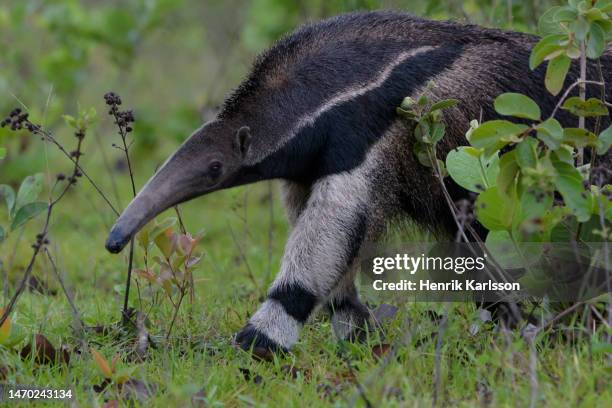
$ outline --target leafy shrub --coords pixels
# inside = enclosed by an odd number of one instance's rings
[[[586,78],[586,59],[598,59],[605,51],[606,41],[612,39],[612,0],[601,0],[595,2],[570,0],[567,6],[552,8],[541,17],[539,25],[544,36],[533,49],[530,61],[532,70],[547,60],[546,87],[554,96],[562,92],[572,59],[580,60],[581,76],[576,82],[567,86],[550,117],[543,117],[537,102],[522,94],[505,92],[494,100],[494,108],[499,115],[522,119],[520,124],[506,118],[479,123],[473,120],[466,135],[469,145],[452,150],[443,161],[436,156],[436,145],[444,136],[442,110],[458,103],[453,99],[432,103],[424,96],[414,99],[406,98],[398,109],[399,114],[413,123],[416,142],[414,152],[420,163],[433,168],[441,180],[448,175],[456,183],[475,194],[474,216],[488,231],[486,243],[506,244],[508,248],[518,249],[518,244],[528,242],[607,242],[611,236],[612,210],[610,172],[604,165],[598,165],[598,158],[608,153],[612,142],[612,126],[598,133],[601,117],[609,115],[609,104],[603,92],[601,98],[585,98],[584,86],[588,83],[604,87],[603,77],[596,80]],[[559,110],[565,110],[578,117],[578,127],[563,128],[555,117]],[[595,130],[585,129],[584,117],[596,118]],[[464,240],[484,240],[472,231],[462,232]],[[457,218],[458,210],[446,191],[448,204]],[[578,87],[580,96],[569,97],[571,91]],[[588,152],[589,163],[583,164],[585,148]]]

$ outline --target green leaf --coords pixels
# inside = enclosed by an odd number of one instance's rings
[[[597,143],[597,150],[596,150],[598,155],[603,155],[607,153],[610,148],[612,144],[612,124],[600,134]]]
[[[153,226],[153,222],[149,222],[142,228],[136,236],[136,238],[139,244],[145,251],[148,250],[149,246],[150,246],[149,235]]]
[[[548,59],[554,58],[556,56],[561,54],[566,47],[560,43],[568,38],[566,34],[551,34],[541,39],[534,47],[530,55],[529,64],[531,70],[533,70],[539,66],[543,62]]]
[[[578,148],[589,146],[596,146],[598,141],[597,136],[593,133],[587,130],[578,128],[565,128],[563,135],[563,143]]]
[[[88,126],[94,123],[97,117],[97,112],[95,108],[93,107],[88,108],[90,109],[84,110],[79,112],[79,115],[82,120],[86,126]]]
[[[7,152],[6,148],[0,147],[0,160],[4,159],[6,156],[6,152]]]
[[[605,13],[611,13],[612,11],[612,2],[608,2],[607,4],[599,6],[597,4],[596,7],[600,8],[601,11]],[[599,2],[598,3],[599,5]]]
[[[601,230],[601,223],[599,217],[602,214],[608,222],[612,222],[612,201],[608,198],[612,193],[612,185],[608,184],[601,188],[595,186],[591,186],[589,198],[590,198],[591,213],[596,221],[596,226]]]
[[[560,22],[569,22],[573,21],[578,17],[578,13],[574,10],[572,8],[565,6],[567,7],[561,7],[557,9],[553,16],[553,21],[558,24]]]
[[[515,227],[520,228],[523,233],[531,234],[539,232],[542,232],[543,225],[542,220],[546,211],[552,207],[553,201],[553,197],[552,193],[536,189],[527,191],[520,195],[519,211],[514,221]]]
[[[563,103],[562,108],[577,116],[589,117],[598,116],[608,116],[608,110],[604,103],[600,99],[596,98],[590,98],[586,101],[582,101],[579,97],[570,97]]]
[[[578,16],[578,14],[576,10],[575,10],[570,7],[564,6],[566,7],[561,7],[555,12],[553,17],[553,21],[558,24],[558,23],[565,22],[563,23],[574,21]]]
[[[491,154],[500,149],[510,142],[518,142],[522,139],[518,138],[528,127],[524,125],[518,124],[503,120],[494,120],[483,123],[473,131],[470,138],[470,142],[473,147],[485,149],[485,154]]]
[[[574,165],[574,159],[573,155],[575,150],[570,146],[564,143],[558,150],[553,151],[551,156],[553,160],[557,160],[565,162]]]
[[[581,17],[576,20],[570,25],[571,31],[573,31],[577,40],[579,41],[583,41],[586,39],[589,29],[589,24],[587,20]]]
[[[510,116],[527,119],[538,120],[540,119],[541,113],[539,106],[530,98],[522,94],[516,93],[505,93],[500,95],[495,99],[494,104],[495,110],[502,115]]]
[[[499,165],[500,169],[497,179],[498,192],[508,198],[512,198],[511,196],[515,190],[520,169],[516,160],[516,150],[508,152],[501,156]]]
[[[596,59],[600,57],[603,53],[605,49],[605,35],[604,31],[600,25],[596,24],[591,24],[587,43],[586,52],[587,57],[592,59]]]
[[[579,222],[586,222],[590,217],[590,209],[588,196],[583,185],[583,179],[578,170],[570,164],[559,161],[553,161],[553,165],[557,172],[555,183],[557,189],[563,198],[565,203],[572,211],[577,218]]]
[[[604,20],[606,21],[600,20],[602,21],[597,21],[592,24],[598,25],[600,26],[604,33],[604,37],[606,42],[610,42],[612,39],[612,21],[610,20]]]
[[[44,183],[44,175],[41,173],[39,173],[34,175],[26,177],[22,183],[17,194],[17,196],[14,207],[12,211],[13,216],[20,209],[24,206],[35,201],[38,197],[42,191]]]
[[[539,124],[536,128],[537,134],[536,133],[537,138],[547,145],[550,149],[555,150],[559,148],[562,140],[563,140],[563,129],[560,123],[554,118],[550,118]]]
[[[0,327],[0,344],[5,346],[9,338],[11,332],[11,328],[12,320],[9,318],[7,318]],[[4,314],[5,309],[4,308],[0,308],[0,315]]]
[[[400,108],[404,110],[408,110],[412,109],[412,108],[416,102],[412,97],[405,97],[402,102],[400,106]]]
[[[531,137],[527,137],[521,142],[517,145],[516,150],[516,160],[518,164],[521,169],[536,168],[538,163],[538,149],[537,151],[538,144],[537,140]]]
[[[29,203],[21,207],[16,213],[11,226],[11,230],[15,230],[24,224],[31,219],[35,217],[44,211],[48,208],[48,204],[44,202],[32,202],[34,203]]]
[[[505,230],[496,230],[488,233],[486,238],[485,245],[497,263],[504,269],[516,269],[525,267],[524,263],[520,256],[517,253],[516,247],[509,232]]]
[[[13,189],[8,185],[0,185],[0,199],[4,198],[5,201],[7,206],[9,216],[10,216],[13,210],[15,202],[15,194]]]
[[[177,241],[177,235],[170,230],[171,229],[166,229],[164,232],[157,235],[154,240],[155,244],[165,257],[167,259],[169,259],[176,249]]]
[[[445,163],[441,160],[436,158],[437,168],[439,171],[441,177],[444,178],[447,176],[448,176],[448,172],[446,168]]]
[[[433,168],[433,163],[430,156],[428,148],[429,148],[428,144],[421,142],[416,142],[414,146],[413,150],[420,164],[424,166]]]
[[[436,143],[440,141],[444,137],[445,131],[445,127],[444,123],[439,122],[435,122],[432,126],[430,137],[431,138],[431,142],[435,144]]]
[[[453,180],[459,185],[470,191],[476,192],[480,192],[495,185],[497,181],[497,175],[499,172],[499,159],[496,153],[488,159],[481,155],[475,156],[472,152],[474,149],[468,146],[463,146],[451,151],[450,151],[446,158],[446,165],[448,172]]]
[[[599,9],[603,12],[605,13],[612,12],[612,0],[597,0],[594,6],[594,7]]]
[[[558,95],[563,88],[564,83],[571,64],[571,59],[565,55],[560,55],[549,61],[547,68],[545,79],[545,85],[548,91],[553,95]]]
[[[177,220],[175,217],[169,217],[159,223],[156,222],[154,226],[150,230],[147,237],[149,241],[154,240],[157,236],[171,227],[176,224]]]
[[[516,204],[516,200],[509,200],[499,194],[497,187],[492,187],[479,195],[475,204],[475,211],[478,221],[490,231],[499,230],[510,230],[512,224],[513,216]]]
[[[62,117],[67,126],[71,128],[76,129],[77,127],[77,120],[73,116],[65,114],[66,115],[62,115]]]
[[[0,227],[0,243],[1,243],[5,240],[6,236],[6,233],[3,227],[1,225]]]
[[[423,143],[432,144],[429,125],[423,121],[422,121],[417,124],[417,125],[414,130],[414,135],[417,140],[418,141]]]
[[[412,110],[407,110],[401,108],[401,107],[397,107],[399,108],[396,108],[396,113],[402,117],[406,119],[412,120],[416,120],[414,119],[417,118],[416,112],[415,114]]]
[[[590,9],[585,13],[585,16],[589,22],[591,22],[607,20],[609,18],[601,10],[595,7]]]
[[[457,105],[460,101],[456,99],[447,99],[438,102],[432,105],[431,109],[430,107],[430,112],[434,112],[433,111],[446,109],[453,106]]]
[[[557,7],[552,7],[542,14],[538,22],[538,30],[539,34],[544,36],[552,34],[559,34],[564,33],[559,23],[555,19],[556,14],[562,9],[567,8],[565,7],[555,6]]]

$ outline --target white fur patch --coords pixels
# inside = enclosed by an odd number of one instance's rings
[[[301,325],[298,321],[291,316],[287,314],[283,306],[278,301],[271,299],[267,299],[259,308],[249,321],[256,329],[263,333],[278,344],[288,349],[297,342]]]
[[[271,153],[280,149],[303,129],[314,124],[323,114],[335,107],[356,98],[384,85],[394,70],[408,59],[422,53],[428,52],[436,48],[432,46],[424,46],[399,53],[396,58],[383,68],[370,82],[351,86],[337,93],[314,110],[304,115],[297,120],[295,126],[286,134],[280,138],[276,145],[270,151],[262,152],[255,157],[246,157],[247,164],[255,164],[261,161]]]
[[[332,318],[332,325],[334,333],[338,339],[347,339],[351,332],[362,327],[363,321],[355,321],[355,316],[348,310],[343,310],[341,311],[334,311]]]

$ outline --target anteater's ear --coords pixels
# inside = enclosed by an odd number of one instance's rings
[[[242,158],[244,158],[250,146],[251,138],[250,128],[246,126],[242,126],[236,133],[236,138],[235,143],[236,147],[240,154]]]

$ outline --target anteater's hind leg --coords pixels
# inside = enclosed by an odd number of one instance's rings
[[[343,340],[356,341],[360,341],[365,339],[368,329],[372,327],[372,322],[369,311],[359,298],[358,292],[354,281],[357,271],[357,267],[353,267],[351,272],[344,278],[334,290],[328,302],[328,308],[332,316],[332,325],[334,333],[338,339]]]
[[[294,227],[287,242],[281,265],[281,270],[269,291],[267,299],[237,336],[236,341],[245,349],[252,347],[262,348],[270,350],[289,349],[298,339],[299,331],[317,306],[328,300],[333,291],[347,274],[357,255],[366,234],[368,221],[368,181],[357,168],[352,172],[346,172],[322,178],[312,185],[306,204],[297,217]]]

